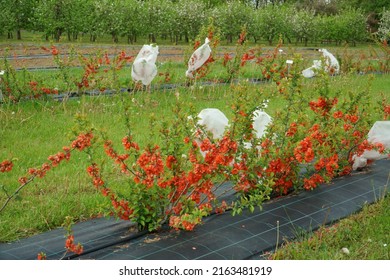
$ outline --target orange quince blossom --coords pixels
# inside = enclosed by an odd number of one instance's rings
[[[304,187],[306,190],[310,190],[315,188],[316,187],[320,184],[325,182],[325,181],[322,176],[318,174],[314,174],[308,179],[305,178],[304,181]]]
[[[313,111],[323,116],[327,115],[328,113],[331,109],[334,106],[338,103],[338,99],[336,97],[332,99],[328,99],[321,96],[321,97],[318,98],[317,101],[311,101],[309,102],[310,108]]]
[[[65,247],[67,251],[68,252],[72,252],[79,255],[83,253],[83,247],[80,243],[76,244],[78,245],[74,244],[74,236],[72,235],[68,235],[68,236],[65,243]]]
[[[13,165],[12,161],[6,160],[4,160],[4,161],[0,163],[0,172],[2,173],[11,171],[13,167]]]
[[[51,47],[51,52],[53,56],[57,56],[59,53],[58,49],[54,46]]]
[[[72,148],[79,149],[77,150],[81,151],[90,146],[91,146],[91,141],[93,137],[93,134],[91,132],[84,134],[80,134],[77,138],[77,139],[72,142]]]
[[[240,65],[241,67],[245,65],[247,61],[249,61],[255,58],[255,55],[254,55],[250,53],[246,53],[242,56]]]
[[[46,254],[44,252],[40,252],[39,254],[38,252],[37,259],[40,260],[46,260],[47,258]]]
[[[122,140],[122,144],[126,150],[131,150],[129,149],[133,148],[138,151],[139,149],[139,147],[137,143],[132,141],[132,137],[130,136],[125,136]]]

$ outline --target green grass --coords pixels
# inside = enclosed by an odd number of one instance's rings
[[[390,195],[387,195],[374,204],[370,205],[365,205],[360,212],[348,217],[329,227],[322,227],[318,230],[314,232],[306,234],[298,240],[288,241],[275,252],[268,254],[269,259],[284,260],[376,260],[390,260]],[[343,248],[349,249],[344,253]]]

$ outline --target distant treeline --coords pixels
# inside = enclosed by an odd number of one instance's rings
[[[211,17],[220,31],[221,39],[232,43],[238,36],[245,25],[249,38],[255,42],[262,40],[271,44],[281,36],[285,40],[291,43],[302,43],[330,41],[339,44],[346,41],[354,46],[357,42],[367,41],[371,32],[379,26],[382,11],[390,5],[388,1],[346,0],[333,1],[325,0],[297,0],[293,1],[263,0],[242,1],[200,0],[152,0],[146,1],[134,0],[0,0],[0,35],[6,38],[13,38],[22,39],[22,30],[40,32],[45,39],[57,41],[65,38],[70,41],[75,41],[81,36],[88,36],[92,42],[103,36],[111,35],[113,42],[125,41],[129,43],[136,43],[138,38],[149,38],[150,42],[154,42],[159,37],[174,43],[193,40],[199,32],[202,26],[208,25]],[[368,6],[370,2],[376,2],[376,6]],[[371,13],[366,9],[373,9]]]

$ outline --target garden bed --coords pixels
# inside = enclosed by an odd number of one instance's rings
[[[99,218],[76,224],[73,228],[76,240],[84,245],[83,255],[66,254],[63,247],[66,232],[62,229],[58,229],[8,244],[0,244],[0,259],[19,260],[36,259],[38,252],[45,252],[48,259],[111,259],[115,260],[124,259],[259,259],[267,252],[271,251],[286,240],[294,239],[303,233],[313,231],[324,225],[330,225],[362,209],[364,205],[374,203],[388,192],[388,185],[390,165],[390,160],[379,160],[362,172],[355,172],[351,175],[334,179],[330,184],[323,184],[311,191],[274,199],[264,204],[262,210],[256,209],[254,213],[245,210],[242,215],[233,216],[228,212],[218,215],[214,214],[204,219],[203,224],[199,226],[193,232],[179,231],[164,228],[158,232],[150,233],[137,231],[132,223],[111,218]]]

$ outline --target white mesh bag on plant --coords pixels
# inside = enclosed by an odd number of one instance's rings
[[[221,139],[225,131],[226,127],[228,127],[228,119],[223,112],[218,109],[214,108],[206,108],[201,111],[198,115],[198,120],[197,124],[203,127],[208,132],[212,134],[214,140],[215,139]]]
[[[302,71],[302,75],[306,78],[311,78],[315,76],[317,71],[321,69],[322,65],[322,64],[321,60],[313,60],[313,65],[310,67]]]
[[[148,86],[150,84],[157,74],[156,62],[158,54],[158,46],[152,45],[144,45],[139,52],[133,63],[131,75],[133,80],[137,82],[140,81],[144,85]]]
[[[373,144],[382,143],[386,150],[390,149],[390,121],[376,121],[368,133],[368,137],[367,139],[369,143]],[[353,158],[353,167],[352,165],[353,170],[358,170],[356,169],[362,168],[366,166],[368,160],[377,160],[386,158],[390,156],[390,154],[382,154],[375,150],[365,150],[362,155],[358,156],[354,155]]]
[[[195,71],[201,67],[209,58],[211,53],[211,49],[209,45],[210,40],[206,37],[205,42],[205,43],[196,50],[195,51],[191,56],[188,62],[188,68],[186,72],[186,76],[191,79],[194,78],[193,73]]]
[[[335,56],[327,50],[325,49],[319,49],[319,52],[323,52],[322,53],[325,59],[325,71],[332,74],[339,74],[339,72],[340,68],[339,63]],[[333,71],[330,70],[333,69]]]
[[[265,112],[261,110],[256,110],[253,114],[253,128],[257,138],[262,138],[265,133],[265,131],[268,125],[272,122],[272,118]]]
[[[203,128],[205,133],[210,133],[213,140],[221,139],[225,132],[225,129],[229,126],[228,119],[223,112],[218,109],[214,108],[208,108],[201,110],[197,117],[198,117],[197,125]],[[207,153],[200,150],[200,152],[204,158]],[[201,142],[199,138],[195,140],[199,146]]]

